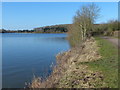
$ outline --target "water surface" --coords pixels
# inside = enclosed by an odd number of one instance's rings
[[[3,88],[20,88],[24,87],[25,82],[30,82],[33,77],[33,75],[37,76],[46,77],[51,72],[51,68],[50,67],[53,62],[55,65],[56,60],[55,56],[60,52],[61,52],[65,51],[69,49],[69,45],[67,40],[65,39],[67,35],[65,34],[37,34],[13,33],[4,33],[6,34],[2,34],[2,46],[3,44],[2,50],[3,48],[2,54],[3,68]]]

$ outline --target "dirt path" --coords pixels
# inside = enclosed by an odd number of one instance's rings
[[[120,48],[120,43],[119,45],[120,39],[114,38],[114,37],[102,36],[104,37],[100,37],[107,40],[114,44],[116,46]]]

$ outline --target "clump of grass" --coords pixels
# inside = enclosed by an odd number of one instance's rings
[[[99,47],[100,47],[99,50],[99,52],[102,57],[103,58],[101,58],[98,60],[93,62],[89,62],[85,64],[87,65],[93,70],[98,71],[102,71],[102,72],[104,76],[104,81],[106,85],[104,86],[111,88],[118,88],[118,51],[117,47],[116,47],[110,43],[111,42],[105,40],[98,37],[96,37],[97,42]]]

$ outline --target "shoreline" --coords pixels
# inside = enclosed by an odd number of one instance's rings
[[[104,86],[104,83],[102,82],[103,78],[103,76],[101,72],[95,72],[91,70],[90,71],[88,66],[83,64],[88,62],[95,61],[101,58],[101,57],[98,53],[98,48],[96,44],[96,42],[94,38],[92,38],[88,40],[79,47],[72,48],[66,52],[62,53],[60,53],[56,56],[56,60],[57,64],[53,69],[53,71],[49,77],[44,80],[42,80],[39,76],[38,78],[34,78],[32,82],[28,87],[31,88],[95,88],[97,83],[101,85]]]

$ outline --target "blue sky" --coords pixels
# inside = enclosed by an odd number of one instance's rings
[[[75,14],[76,10],[77,10],[83,5],[89,4],[90,2],[89,3],[85,2],[3,2],[2,5],[2,28],[7,29],[13,30],[22,29],[32,29],[38,27],[50,25],[63,24],[68,24],[72,23],[73,17]],[[111,19],[117,19],[118,17],[118,3],[116,2],[96,2],[96,3],[101,9],[101,13],[100,11],[101,16],[100,17],[96,22],[96,23],[100,23],[105,22]]]

